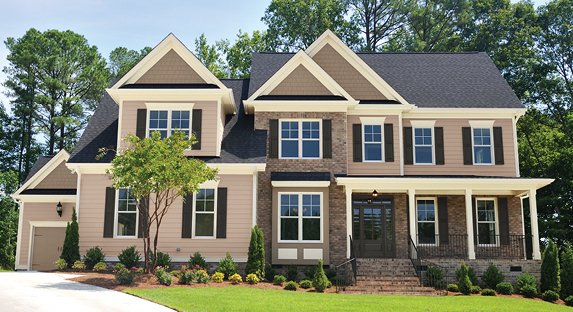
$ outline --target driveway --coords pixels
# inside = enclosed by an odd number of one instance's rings
[[[94,286],[73,282],[66,279],[75,277],[75,275],[53,273],[31,272],[2,272],[0,276],[0,311],[25,312],[47,312],[80,311],[84,312],[99,311],[111,312],[144,311],[172,312],[175,311],[165,307],[131,295]]]

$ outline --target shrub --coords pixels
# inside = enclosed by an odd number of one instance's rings
[[[282,285],[286,280],[286,278],[284,276],[280,275],[275,275],[273,279],[274,284],[282,286]]]
[[[318,267],[316,272],[312,283],[314,288],[319,292],[323,292],[327,287],[328,283],[329,282],[324,273],[323,266],[323,262],[321,258],[319,261],[318,259]]]
[[[119,262],[123,264],[126,268],[137,267],[140,265],[141,259],[139,252],[135,249],[135,245],[125,249],[118,255]]]
[[[468,296],[471,292],[471,287],[472,285],[470,280],[468,276],[468,269],[464,262],[461,263],[460,273],[460,277],[457,285],[460,292]]]
[[[133,283],[135,276],[135,271],[133,270],[128,269],[124,268],[119,269],[121,270],[115,272],[115,277],[118,282],[122,285],[130,285]]]
[[[55,263],[59,270],[64,270],[68,266],[65,260],[64,259],[60,259],[55,262]]]
[[[452,292],[459,292],[459,290],[457,284],[448,284],[447,287],[447,291]]]
[[[524,297],[531,298],[537,296],[537,288],[534,286],[530,285],[526,285],[521,288],[520,292]]]
[[[165,272],[159,276],[158,280],[160,283],[161,284],[166,286],[170,286],[173,278],[169,273]]]
[[[434,265],[429,265],[427,270],[424,275],[424,286],[439,288],[443,288],[444,284],[443,280],[445,276],[442,270],[438,267]]]
[[[221,259],[219,263],[218,270],[216,271],[223,273],[228,280],[230,276],[231,276],[237,273],[238,267],[235,263],[229,252],[227,252],[226,257]]]
[[[144,273],[144,269],[143,268],[139,268],[139,269],[135,267],[132,267],[132,269],[134,269],[137,274],[141,274]]]
[[[289,266],[286,272],[286,277],[287,281],[297,281],[298,271],[299,273],[298,268],[296,265],[293,265]]]
[[[264,274],[265,266],[264,239],[262,230],[256,225],[251,229],[251,235],[247,262],[245,270],[246,274],[256,274],[258,279],[262,279],[266,275]]]
[[[251,274],[253,273],[249,274],[248,274],[245,280],[251,284],[258,284],[260,280],[259,279],[256,274]]]
[[[105,255],[100,248],[96,246],[89,249],[84,257],[83,260],[87,268],[88,269],[92,269],[97,263],[106,261],[105,260]]]
[[[573,250],[570,245],[563,250],[561,255],[561,259],[562,263],[560,275],[561,283],[561,289],[560,298],[567,298],[573,295]]]
[[[541,292],[545,294],[545,291],[551,290],[559,294],[560,290],[560,271],[557,246],[553,242],[550,238],[548,244],[543,253],[541,268],[541,275],[540,288]]]
[[[242,282],[242,277],[238,274],[237,273],[233,274],[233,275],[229,277],[229,279],[232,283],[233,284],[237,284],[241,282]]]
[[[325,271],[325,275],[327,276],[328,280],[332,281],[332,280],[336,278],[337,276],[336,270],[332,269],[329,269]]]
[[[331,288],[333,285],[331,281],[327,280],[327,284],[326,288]]]
[[[267,281],[271,281],[273,280],[275,275],[277,275],[277,273],[275,269],[270,265],[266,265],[265,270],[265,278]]]
[[[296,291],[299,285],[294,281],[290,281],[286,283],[284,288],[285,290],[289,290]]]
[[[482,296],[496,296],[496,291],[492,289],[483,289],[481,293]]]
[[[317,268],[318,267],[314,266],[303,267],[302,271],[304,275],[303,279],[310,279],[314,278],[315,273],[316,273]]]
[[[119,262],[114,265],[114,269],[115,271],[119,271],[123,268],[125,268],[125,264],[124,266],[123,264]]]
[[[468,267],[468,276],[472,285],[476,286],[480,283],[479,282],[474,269],[472,267]],[[457,269],[455,272],[457,280],[459,281],[460,275],[460,269]]]
[[[569,296],[564,300],[567,306],[573,306],[573,295]]]
[[[73,269],[79,270],[82,271],[80,270],[85,270],[86,268],[85,264],[83,264],[85,263],[79,260],[77,260],[77,262],[76,260],[72,266]]]
[[[483,289],[479,286],[472,286],[471,289],[471,293],[474,294],[479,294],[482,290]]]
[[[516,285],[516,289],[521,293],[521,289],[527,285],[532,286],[535,288],[537,287],[537,282],[535,277],[531,275],[528,274],[528,272],[523,272],[520,277],[518,277]]]
[[[171,262],[172,260],[168,253],[163,253],[159,251],[157,251],[157,259],[154,266],[171,267]],[[154,259],[154,258],[153,254],[150,249],[149,254],[149,258],[151,262],[152,264]]]
[[[197,270],[193,270],[189,269],[183,272],[179,282],[181,284],[190,284],[196,282],[197,282],[198,278],[197,274]]]
[[[161,275],[162,275],[167,272],[168,268],[169,267],[157,266],[155,269],[155,274],[158,279]]]
[[[222,283],[224,278],[224,274],[219,272],[217,272],[213,274],[211,278],[212,280],[213,281],[217,283]]]
[[[204,258],[203,258],[199,252],[195,252],[190,258],[188,262],[189,266],[192,267],[198,266],[204,269],[207,269],[208,267],[207,263]]]
[[[513,286],[508,282],[501,282],[503,283],[499,283],[496,287],[496,291],[501,294],[506,295],[511,295],[513,292]]]
[[[197,278],[197,282],[200,283],[206,284],[209,283],[210,279],[210,277],[206,271],[204,270],[198,270],[196,274]]]
[[[307,289],[312,287],[312,281],[310,280],[302,280],[300,283],[300,287],[304,289]]]
[[[491,289],[495,289],[495,287],[505,279],[505,277],[499,270],[495,265],[491,264],[490,265],[482,277],[482,281],[487,287]]]
[[[548,290],[543,293],[542,298],[544,301],[553,302],[557,301],[559,299],[559,295],[557,292],[550,290]]]
[[[74,207],[72,213],[72,218],[71,222],[72,223],[68,222],[66,229],[64,242],[60,258],[65,260],[68,266],[73,264],[80,259],[79,242],[79,226],[77,220],[77,215]]]
[[[103,262],[97,262],[93,267],[93,271],[96,272],[101,272],[106,270],[107,269],[107,265]]]
[[[333,283],[338,285],[342,285],[344,283],[344,279],[341,277],[335,277],[329,280],[329,281]]]
[[[173,277],[177,277],[178,279],[180,278],[182,274],[181,271],[177,270],[173,270],[175,271],[171,271],[170,273]]]

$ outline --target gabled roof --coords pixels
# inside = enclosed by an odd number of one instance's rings
[[[22,193],[29,188],[33,188],[37,185],[53,171],[59,165],[63,162],[69,161],[70,154],[65,150],[60,150],[56,155],[52,156],[40,156],[36,162],[22,185],[12,196],[16,196]]]
[[[54,156],[48,155],[49,156],[40,155],[38,159],[34,164],[23,183],[24,185],[32,177],[50,161]]]

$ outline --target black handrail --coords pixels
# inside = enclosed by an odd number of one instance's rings
[[[448,271],[446,267],[437,264],[421,258],[422,256],[418,248],[410,235],[409,237],[409,256],[417,276],[422,286],[431,287],[442,292],[442,294],[447,294],[448,275]]]
[[[356,268],[356,260],[353,243],[352,237],[350,234],[350,259],[335,267],[336,275],[337,276],[335,281],[336,291],[338,294],[341,290],[345,290],[347,286],[354,285],[356,284],[357,269]],[[352,273],[349,272],[351,269]],[[350,269],[347,267],[350,266]]]

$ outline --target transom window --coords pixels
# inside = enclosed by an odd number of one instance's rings
[[[473,128],[473,144],[474,164],[492,164],[492,151],[491,128]]]
[[[477,205],[477,218],[478,244],[483,245],[493,245],[497,244],[497,236],[496,213],[495,200],[491,199],[487,200],[477,200],[476,207]]]
[[[417,199],[417,218],[418,240],[418,244],[436,244],[436,236],[437,232],[436,219],[436,207],[434,199]]]
[[[433,164],[433,155],[432,148],[433,150],[432,128],[414,128],[414,140],[415,160],[415,164]]]
[[[363,125],[364,145],[364,161],[382,161],[382,125]]]
[[[138,217],[137,204],[135,199],[129,195],[129,189],[119,189],[117,192],[117,218],[116,237],[135,237],[138,224]]]
[[[151,136],[151,133],[158,130],[161,134],[161,138],[165,138],[169,135],[173,134],[176,129],[182,131],[189,136],[190,132],[190,110],[149,110],[149,136]]]
[[[280,241],[321,241],[321,194],[280,194],[279,198],[280,216],[279,224],[280,230]]]
[[[320,158],[320,121],[281,121],[280,124],[280,150],[281,158]]]
[[[215,229],[214,231],[215,223],[215,189],[201,189],[195,196],[195,237],[214,237]]]

